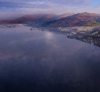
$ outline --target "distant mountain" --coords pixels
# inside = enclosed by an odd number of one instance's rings
[[[4,20],[0,18],[0,22],[2,20]]]
[[[36,21],[42,22],[46,22],[51,20],[55,18],[56,16],[57,18],[57,15],[51,14],[36,14],[32,15],[27,15],[14,19],[6,19],[2,20],[2,23],[21,23],[34,22],[38,22]]]
[[[81,26],[95,26],[100,25],[100,16],[99,14],[91,13],[83,12],[85,13],[72,14],[74,13],[67,13],[62,15],[48,14],[40,14],[28,15],[13,19],[0,19],[0,23],[24,23],[28,24],[32,26],[38,26],[53,27],[66,27]]]
[[[44,24],[43,25],[43,26],[56,27],[66,27],[79,26],[95,26],[100,25],[100,15],[93,13],[88,13],[84,12],[86,13],[81,13],[75,14],[71,16],[70,16],[60,19],[48,22]]]
[[[72,13],[66,13],[62,15],[48,14],[41,14],[27,15],[17,18],[13,19],[10,18],[6,19],[0,19],[0,22],[5,23],[21,23],[34,22],[46,22],[56,20],[67,17],[68,16],[70,16],[74,14]]]
[[[50,14],[36,14],[32,15],[29,15],[18,18],[16,19],[24,22],[33,22],[36,21],[34,22],[39,21],[45,21],[50,20],[56,17],[58,15]]]
[[[2,23],[2,20],[5,20],[1,18],[0,19],[0,23]]]

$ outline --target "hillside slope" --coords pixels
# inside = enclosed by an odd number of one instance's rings
[[[100,16],[98,14],[92,13],[88,13],[84,12],[86,13],[79,13],[68,17],[57,20],[51,21],[52,22],[48,22],[44,24],[43,25],[43,26],[56,27],[66,27],[79,26],[95,26],[100,25],[99,19],[100,21]]]

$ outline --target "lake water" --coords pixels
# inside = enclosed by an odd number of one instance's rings
[[[30,30],[30,27],[26,27],[22,26],[24,27],[6,28],[0,28],[0,92],[100,92],[100,49],[98,46],[94,46],[93,44],[86,43],[75,39],[71,39],[67,38],[66,34],[60,33],[56,31],[51,31],[51,29],[47,29],[43,30],[40,28]],[[57,29],[52,29],[55,30]]]

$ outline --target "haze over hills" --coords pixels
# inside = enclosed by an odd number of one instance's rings
[[[30,22],[43,21],[47,21],[57,17],[57,15],[51,14],[35,14],[33,15],[29,15],[23,16],[19,18],[16,19],[23,22]]]
[[[57,15],[51,14],[35,14],[33,15],[26,15],[18,18],[12,19],[2,19],[1,22],[4,23],[22,23],[33,22],[40,21],[40,22],[44,21],[48,21],[49,20],[57,17]]]
[[[3,23],[27,23],[31,22],[29,23],[34,24],[38,23],[37,26],[39,23],[39,27],[41,24],[41,26],[50,27],[66,27],[81,26],[95,26],[100,25],[100,16],[99,14],[91,13],[83,12],[85,13],[79,13],[75,14],[71,13],[67,13],[62,15],[48,14],[40,14],[28,15],[24,16],[14,19],[2,19],[0,20],[2,24]]]
[[[45,22],[49,21],[56,20],[67,17],[68,16],[70,16],[74,13],[68,13],[60,15],[50,14],[37,14],[31,15],[27,15],[13,19],[10,18],[6,19],[1,19],[0,21],[4,23],[20,23],[33,22],[38,22],[36,21],[41,22]]]
[[[73,13],[67,13],[60,15],[57,17],[56,16],[56,20],[59,19],[64,18],[75,14]]]

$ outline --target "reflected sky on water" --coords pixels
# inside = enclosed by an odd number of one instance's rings
[[[51,31],[49,28],[44,31],[40,28],[35,29],[31,31],[29,27],[18,27],[14,28],[1,28],[0,31],[0,92],[52,92],[100,92],[100,86],[99,88],[100,82],[100,48],[91,44],[87,43],[74,39],[70,39],[64,34]],[[57,29],[52,29],[55,30]]]

